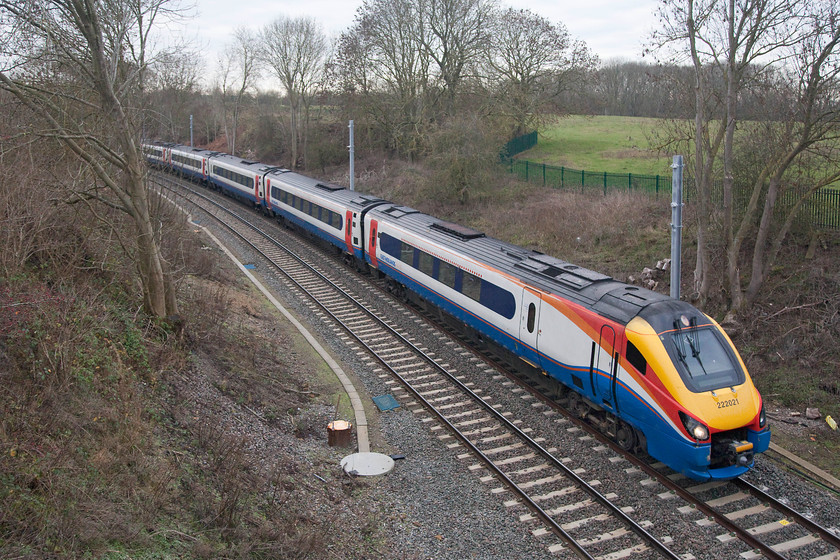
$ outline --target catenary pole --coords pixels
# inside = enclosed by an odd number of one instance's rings
[[[683,183],[683,156],[679,155],[673,156],[672,173],[672,198],[671,207],[672,211],[671,230],[671,279],[670,296],[676,299],[680,299],[681,259],[682,219],[683,197],[682,193]]]
[[[349,164],[350,186],[350,191],[355,191],[354,155],[355,150],[354,147],[354,121],[350,119],[348,129],[349,127]]]

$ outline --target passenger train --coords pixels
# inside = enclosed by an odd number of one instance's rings
[[[553,384],[571,410],[595,423],[624,449],[645,453],[695,480],[732,479],[752,468],[756,454],[768,449],[770,438],[762,400],[731,340],[717,322],[689,304],[540,253],[490,238],[481,232],[375,197],[361,194],[280,168],[216,152],[170,143],[146,143],[143,148],[150,164],[185,176],[234,197],[312,235],[345,255],[348,261],[385,279],[393,293],[421,303],[459,326],[478,341],[512,358],[521,368]]]

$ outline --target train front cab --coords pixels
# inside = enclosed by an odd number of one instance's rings
[[[648,414],[642,426],[647,442],[648,454],[666,463],[672,468],[695,480],[731,479],[748,471],[754,464],[755,455],[769,448],[770,434],[764,414],[762,400],[733,345],[719,325],[686,303],[669,324],[660,317],[653,320],[655,327],[642,317],[634,318],[626,327],[627,340],[640,350],[649,366],[646,374],[656,376],[649,383],[661,402],[664,418]]]

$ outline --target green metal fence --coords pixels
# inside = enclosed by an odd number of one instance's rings
[[[658,175],[624,174],[580,170],[511,158],[506,163],[510,172],[525,181],[555,188],[606,193],[613,191],[645,192],[657,196],[661,195],[671,198],[671,177]],[[805,223],[809,222],[814,227],[822,229],[840,229],[840,190],[822,189],[808,196],[798,212],[798,221]],[[785,192],[777,203],[778,211],[783,212],[791,208],[801,195],[791,188]],[[691,176],[685,176],[683,192],[685,202],[689,203],[696,199],[696,190]],[[747,193],[742,193],[742,196],[735,196],[733,202],[737,210],[745,211],[748,202]],[[712,186],[712,198],[719,203],[723,200],[722,183]]]
[[[524,181],[562,189],[576,189],[582,191],[598,191],[606,194],[611,190],[620,190],[644,192],[657,196],[661,194],[671,198],[671,176],[599,172],[580,170],[511,158],[516,154],[526,150],[537,144],[537,131],[513,139],[506,144],[500,155],[510,172]],[[799,210],[797,219],[802,223],[823,229],[840,229],[840,190],[822,189],[808,196]],[[777,203],[777,210],[782,213],[790,209],[802,195],[788,188]],[[688,204],[696,198],[696,190],[691,177],[686,175],[683,187],[683,198]],[[733,201],[736,211],[744,211],[748,203],[746,192],[735,196]],[[712,188],[712,198],[719,204],[723,199],[723,183],[716,183]]]
[[[594,189],[602,190],[605,194],[610,190],[646,191],[657,195],[661,192],[670,196],[671,184],[671,176],[633,174],[623,174],[580,170],[517,159],[510,159],[508,163],[510,172],[517,175],[522,180],[556,188],[589,190]]]
[[[500,152],[500,156],[502,160],[506,160],[514,155],[529,149],[538,143],[538,136],[537,131],[533,131],[533,132],[514,138],[507,143]]]

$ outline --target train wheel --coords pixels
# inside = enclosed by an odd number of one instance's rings
[[[577,416],[582,419],[585,419],[589,411],[589,406],[581,396],[574,391],[570,391],[569,396],[569,409]]]
[[[630,452],[634,450],[637,444],[637,438],[635,429],[624,421],[620,421],[616,431],[615,440],[618,445],[624,450]]]

